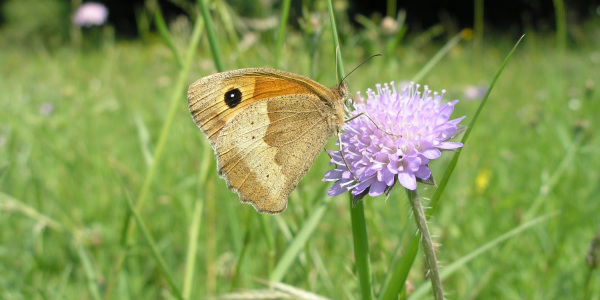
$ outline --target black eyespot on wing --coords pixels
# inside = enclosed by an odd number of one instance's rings
[[[230,108],[234,108],[235,107],[240,103],[242,98],[242,94],[240,90],[236,88],[235,88],[226,92],[224,96],[224,101],[226,105]]]

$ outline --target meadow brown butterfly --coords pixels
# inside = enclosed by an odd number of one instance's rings
[[[189,109],[194,120],[208,138],[217,158],[217,168],[220,176],[225,179],[228,187],[239,195],[241,202],[252,204],[257,211],[263,213],[276,214],[285,210],[287,206],[287,199],[300,180],[307,172],[329,138],[339,133],[344,121],[344,99],[349,91],[343,79],[338,86],[330,89],[307,77],[275,69],[261,68],[248,68],[223,72],[203,77],[189,86],[188,95]]]

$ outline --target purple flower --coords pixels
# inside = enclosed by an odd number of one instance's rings
[[[54,107],[53,103],[49,102],[46,102],[41,105],[39,110],[41,115],[45,116],[49,116],[54,111]]]
[[[73,22],[77,25],[81,27],[89,27],[93,25],[102,25],[106,20],[108,15],[108,11],[106,7],[102,4],[93,2],[87,2],[78,7],[73,18]]]
[[[345,163],[339,151],[328,151],[331,158],[331,164],[335,164],[336,168],[325,173],[324,181],[336,181],[327,193],[332,196],[351,190],[356,202],[366,194],[374,197],[389,192],[397,180],[406,189],[415,190],[417,186],[417,180],[428,183],[434,183],[428,165],[430,161],[441,156],[441,150],[454,150],[462,147],[463,143],[447,142],[463,130],[458,124],[464,117],[448,120],[458,100],[444,104],[440,104],[445,91],[440,94],[431,91],[425,85],[422,93],[418,91],[420,86],[412,83],[403,89],[401,93],[397,93],[393,82],[389,85],[376,85],[377,91],[369,89],[367,102],[358,92],[359,101],[353,104],[355,110],[349,113],[355,118],[344,125],[341,137]],[[347,165],[351,168],[352,172],[349,171]]]
[[[483,98],[486,94],[488,90],[486,86],[481,85],[479,86],[468,86],[464,91],[464,97],[468,100],[479,100]]]

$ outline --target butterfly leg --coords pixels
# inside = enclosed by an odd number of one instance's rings
[[[340,149],[340,153],[343,161],[347,168],[350,172],[354,180],[358,183],[360,183],[360,179],[359,181],[358,179],[352,171],[344,156],[344,154],[341,136],[341,132],[339,130],[337,133]]]
[[[365,113],[363,112],[361,112],[343,121],[346,123],[355,119],[359,117],[360,116],[364,116],[368,118],[375,126],[378,129],[389,135],[397,137],[402,137],[402,135],[399,135],[387,132],[386,130],[382,128],[370,117]]]

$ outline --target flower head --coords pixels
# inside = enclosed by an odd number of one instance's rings
[[[441,101],[445,91],[440,94],[433,92],[424,85],[423,92],[419,91],[420,85],[412,83],[403,89],[401,93],[397,93],[393,82],[389,85],[377,85],[377,91],[367,90],[367,101],[358,93],[359,101],[353,104],[355,110],[349,114],[356,117],[345,124],[341,138],[343,157],[339,151],[328,151],[331,157],[331,164],[335,164],[336,168],[325,173],[324,181],[336,181],[327,193],[333,197],[351,189],[355,202],[367,194],[373,197],[389,192],[397,181],[407,189],[416,190],[418,180],[425,182],[434,182],[428,165],[430,161],[441,156],[441,150],[453,150],[463,147],[462,143],[447,141],[461,132],[462,128],[457,125],[464,117],[448,120],[458,99],[442,105]]]
[[[102,25],[106,21],[108,14],[108,10],[103,4],[92,2],[87,2],[78,7],[76,11],[74,16],[73,21],[77,26],[84,27],[89,27],[93,25]]]
[[[54,110],[54,104],[51,102],[44,102],[40,107],[39,111],[41,115],[45,116],[49,116]]]
[[[468,100],[479,100],[483,98],[486,94],[488,90],[489,89],[485,86],[481,85],[477,86],[469,86],[465,88],[464,93],[464,97]]]

